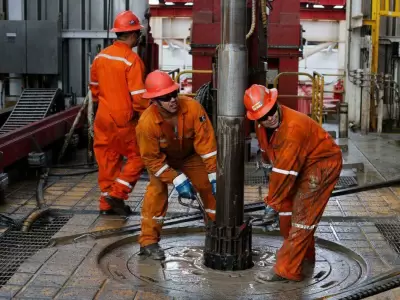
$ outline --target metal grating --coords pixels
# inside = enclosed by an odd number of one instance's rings
[[[358,185],[358,183],[355,177],[349,176],[341,176],[338,181],[335,187],[335,189],[342,189]]]
[[[245,164],[245,169],[244,184],[246,185],[255,186],[266,185],[267,183],[266,176],[265,178],[264,171],[261,169],[256,170],[256,163],[254,162],[248,162],[246,163]]]
[[[69,215],[67,216],[58,216],[52,219],[44,218],[37,220],[32,226],[30,232],[23,232],[19,231],[15,228],[11,228],[0,237],[0,288],[8,282],[8,281],[14,274],[22,263],[42,248],[46,247],[50,240],[68,221],[73,215]]]
[[[259,174],[259,172],[247,172],[246,170],[245,177],[245,185],[255,186],[266,185],[267,183],[266,177],[262,174]],[[338,182],[335,187],[335,189],[342,189],[347,188],[358,185],[356,178],[349,176],[341,176],[338,181]]]
[[[47,116],[50,109],[59,90],[57,89],[25,89],[17,103],[12,112],[0,130],[0,135],[4,134],[17,129],[24,126],[40,120]]]
[[[395,252],[400,254],[400,224],[398,223],[375,223],[375,225],[379,231],[390,245],[393,249]]]
[[[266,177],[263,175],[251,175],[246,174],[244,182],[245,182],[245,185],[255,186],[266,185],[267,183]]]

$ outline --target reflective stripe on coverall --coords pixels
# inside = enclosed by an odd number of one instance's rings
[[[94,124],[94,151],[99,168],[98,181],[102,193],[108,192],[110,196],[126,200],[142,171],[144,165],[141,159],[136,139],[135,130],[139,113],[143,112],[149,105],[149,101],[141,96],[145,91],[143,82],[144,66],[139,56],[126,44],[117,41],[112,45],[106,48],[97,55],[92,65],[90,85],[94,100],[99,102],[98,108]],[[102,196],[100,200],[100,210],[107,210],[111,208]],[[127,161],[123,168],[123,156],[127,157]]]
[[[342,166],[342,157],[340,148],[324,129],[306,115],[281,105],[281,125],[274,132],[269,143],[265,128],[256,122],[256,132],[264,160],[272,163],[273,167],[270,177],[269,193],[264,201],[279,213],[281,234],[284,238],[284,242],[277,254],[277,259],[275,267],[275,272],[282,277],[293,280],[301,280],[301,265],[304,259],[315,261],[314,233],[332,192],[339,178]]]
[[[151,105],[142,115],[137,126],[137,136],[142,158],[150,175],[150,181],[145,195],[141,215],[141,234],[138,241],[142,247],[159,242],[162,225],[168,206],[168,193],[167,184],[171,184],[174,178],[178,176],[178,170],[184,173],[191,181],[195,189],[199,192],[208,216],[211,220],[215,220],[215,212],[216,204],[211,185],[207,175],[216,171],[216,161],[217,147],[213,128],[202,106],[196,101],[188,97],[180,96],[178,100],[179,108],[177,115],[177,129],[164,120],[158,111],[156,104]]]

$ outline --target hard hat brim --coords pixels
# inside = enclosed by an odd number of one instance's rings
[[[115,27],[111,29],[111,32],[116,32],[114,33],[121,32],[127,32],[136,31],[141,29],[145,27],[141,25],[131,25],[133,26],[129,26],[121,28],[117,28]]]
[[[149,92],[147,91],[141,96],[146,99],[151,99],[156,98],[161,96],[166,95],[174,91],[179,89],[179,84],[175,83],[173,85],[169,87],[156,92]]]

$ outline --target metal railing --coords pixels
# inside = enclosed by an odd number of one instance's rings
[[[174,81],[179,84],[180,84],[180,77],[184,74],[211,74],[214,72],[211,70],[185,70],[180,72],[175,76]],[[192,96],[196,96],[196,93],[189,93],[184,95]]]
[[[316,72],[313,73],[313,75],[303,72],[282,72],[277,75],[274,79],[273,84],[274,88],[277,88],[278,84],[279,78],[283,76],[305,76],[311,79],[312,83],[311,108],[311,118],[321,125],[323,121],[323,110],[324,88],[324,76]],[[290,98],[305,99],[310,98],[310,96],[288,95],[278,95],[278,98]]]

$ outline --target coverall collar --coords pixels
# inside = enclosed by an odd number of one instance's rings
[[[114,45],[121,48],[125,48],[131,50],[133,49],[129,47],[130,46],[125,43],[121,41],[117,40],[115,40],[113,44]]]
[[[181,114],[185,114],[188,112],[188,108],[185,102],[184,101],[180,101],[182,100],[182,96],[179,96],[178,100],[179,106],[179,108],[176,114],[179,118],[180,113]],[[155,123],[159,124],[163,122],[164,120],[160,112],[156,103],[153,103],[156,114],[155,115]]]

